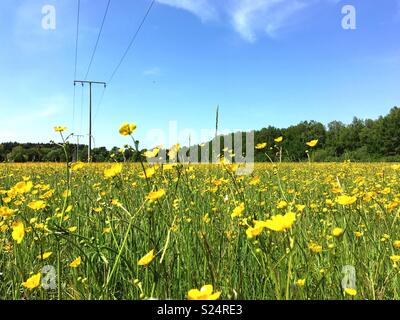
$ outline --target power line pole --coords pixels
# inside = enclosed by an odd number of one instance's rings
[[[104,82],[91,81],[83,80],[75,80],[74,82],[74,86],[78,83],[82,84],[82,86],[85,84],[89,84],[89,135],[88,154],[88,162],[92,161],[91,160],[91,149],[92,129],[92,84],[99,84],[104,85],[105,88],[108,85]]]
[[[73,136],[77,138],[76,151],[76,161],[79,161],[79,139],[84,137],[84,135],[79,135],[73,134]]]
[[[215,137],[219,136],[218,135],[218,131],[219,117],[219,106],[218,104],[216,111],[216,124]]]
[[[212,145],[212,161],[217,161],[217,157],[220,157],[221,148],[220,147],[220,138],[218,138],[218,134],[219,116],[219,106],[218,104],[216,111],[216,119],[215,136],[214,141],[215,141]],[[217,146],[219,150],[218,151],[216,150]]]

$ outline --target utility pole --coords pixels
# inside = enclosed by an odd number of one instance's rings
[[[215,136],[214,141],[215,141],[212,145],[212,161],[217,161],[217,158],[220,153],[220,139],[218,138],[218,134],[219,116],[219,106],[218,104],[216,111],[216,119]],[[219,150],[215,150],[218,146]]]
[[[91,148],[92,128],[92,84],[99,84],[104,85],[104,88],[106,88],[106,83],[104,82],[89,81],[83,80],[75,80],[74,82],[74,86],[78,83],[82,84],[82,86],[85,84],[89,84],[89,135],[88,154],[88,162],[91,162]]]
[[[76,152],[76,161],[79,161],[79,139],[84,137],[84,135],[79,135],[73,134],[73,136],[77,137]]]
[[[216,124],[215,137],[219,136],[218,135],[218,131],[219,117],[219,106],[218,104],[216,111]]]

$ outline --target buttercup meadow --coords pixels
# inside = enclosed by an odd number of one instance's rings
[[[65,0],[0,0],[0,300],[11,305],[13,316],[23,314],[83,316],[74,307],[86,300],[84,310],[92,317],[94,311],[114,317],[126,306],[128,318],[169,319],[240,319],[270,317],[274,305],[281,316],[290,311],[308,316],[349,315],[338,307],[356,305],[366,312],[368,301],[400,301],[400,0]],[[315,304],[323,304],[323,312],[316,312]],[[297,307],[306,305],[305,313]]]
[[[180,163],[178,155],[176,163],[149,164],[145,156],[154,156],[159,150],[151,150],[141,156],[141,163],[70,163],[0,164],[0,259],[1,276],[0,295],[7,299],[264,299],[398,299],[400,250],[399,216],[400,210],[400,164],[330,163],[286,163],[273,160],[269,163],[257,164],[250,175],[237,175],[240,164],[230,163],[224,159],[215,164],[200,164]],[[119,131],[120,135],[133,138],[136,125],[124,124]],[[66,127],[55,127],[55,132],[61,135],[59,147],[66,151]],[[261,151],[271,144],[278,148],[284,137],[256,145]],[[304,143],[305,148],[315,147],[317,140]]]

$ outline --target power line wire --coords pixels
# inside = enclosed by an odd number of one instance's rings
[[[87,80],[88,75],[90,71],[97,49],[102,32],[104,25],[109,9],[111,1],[112,0],[108,0],[107,6],[105,11],[101,25],[96,42],[90,61],[85,77],[85,80]]]
[[[112,74],[109,81],[108,82],[109,85],[112,80],[119,69],[136,39],[149,14],[155,2],[155,0],[152,0],[152,1],[147,11],[138,28],[132,38],[128,46],[120,60],[118,64],[112,73]]]
[[[156,0],[152,0],[152,1],[141,22],[131,40],[128,46],[120,60],[117,66],[114,70],[108,82],[108,84],[112,81],[115,75],[122,64],[128,53],[135,41],[139,33],[147,18],[150,13],[153,6]],[[106,86],[102,92],[101,96],[94,115],[94,121],[96,120],[105,95],[106,90]]]
[[[99,111],[103,101],[106,89],[106,87],[104,87],[100,98],[95,112],[93,121],[95,121],[97,117]]]
[[[77,71],[78,51],[79,33],[80,13],[80,0],[78,0],[77,13],[76,33],[75,52],[75,58],[74,77],[74,81],[76,78]],[[75,122],[75,113],[76,93],[76,88],[74,84],[73,103],[72,124],[74,130]]]
[[[79,33],[80,15],[80,0],[78,0],[77,17],[76,37],[75,52],[75,66],[74,75],[74,79],[76,78],[77,70],[78,51],[78,49]]]

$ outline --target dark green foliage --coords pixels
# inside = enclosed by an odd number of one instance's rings
[[[352,123],[347,125],[338,121],[334,121],[325,126],[321,123],[314,121],[304,121],[296,125],[281,129],[270,126],[255,132],[255,144],[267,142],[267,148],[263,150],[255,150],[255,162],[262,162],[269,161],[265,154],[266,151],[273,160],[277,159],[279,150],[274,142],[275,137],[284,136],[284,141],[278,146],[282,146],[282,161],[305,161],[308,159],[306,151],[308,149],[313,161],[319,162],[326,161],[341,161],[345,160],[360,161],[391,161],[396,162],[400,161],[400,108],[395,107],[390,110],[389,114],[376,120],[367,119],[363,120],[354,117]],[[306,142],[310,141],[318,138],[319,142],[315,148],[310,148],[306,146]]]

